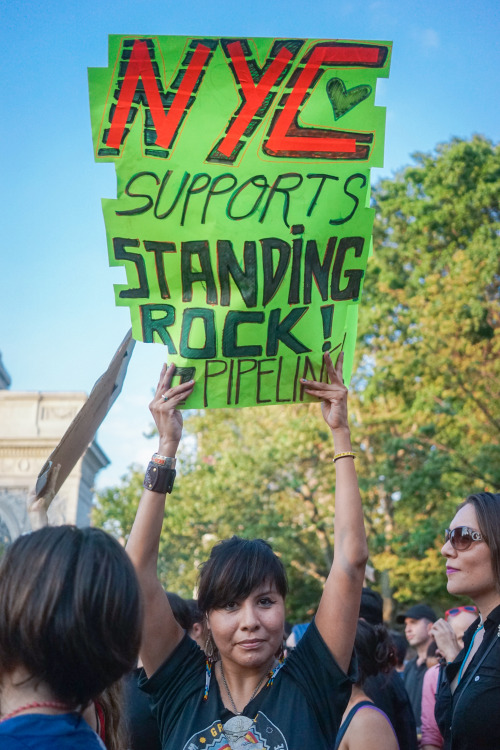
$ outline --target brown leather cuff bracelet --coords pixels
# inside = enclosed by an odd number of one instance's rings
[[[143,484],[145,489],[162,494],[171,493],[173,488],[176,473],[175,469],[167,468],[152,461],[150,461],[147,468]]]

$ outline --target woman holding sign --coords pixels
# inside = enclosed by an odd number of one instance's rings
[[[178,750],[260,748],[331,749],[352,688],[351,661],[367,553],[363,516],[347,417],[347,392],[342,379],[342,354],[335,367],[327,353],[326,362],[330,383],[302,381],[305,392],[320,399],[323,417],[332,432],[337,479],[335,498],[335,558],[314,620],[299,644],[284,660],[282,656],[287,582],[282,563],[265,541],[232,538],[215,545],[207,562],[202,566],[199,585],[199,606],[205,614],[209,636],[204,654],[176,623],[157,576],[157,557],[166,493],[173,491],[175,457],[182,431],[182,416],[176,406],[193,392],[193,382],[170,387],[175,367],[164,367],[150,408],[159,432],[159,450],[148,467],[143,493],[127,547],[140,581],[146,609],[141,654],[145,672],[140,685],[150,695],[152,707],[159,723],[163,747]]]

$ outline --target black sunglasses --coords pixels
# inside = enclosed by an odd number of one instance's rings
[[[470,548],[471,544],[476,541],[482,541],[483,537],[480,532],[466,526],[463,526],[452,529],[445,529],[445,543],[449,541],[454,549],[460,551],[464,551]]]

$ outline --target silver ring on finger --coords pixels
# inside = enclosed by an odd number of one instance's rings
[[[162,398],[164,402],[167,402],[169,398],[166,394],[162,394]]]

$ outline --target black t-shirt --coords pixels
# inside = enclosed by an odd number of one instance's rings
[[[158,724],[152,713],[148,697],[138,686],[138,679],[142,669],[136,669],[125,677],[124,684],[124,700],[123,711],[127,725],[130,743],[130,750],[161,750]]]
[[[159,723],[163,750],[223,750],[227,748],[261,750],[331,750],[356,676],[351,663],[349,677],[340,669],[320,635],[313,622],[297,646],[288,656],[271,685],[262,689],[244,709],[242,716],[235,717],[223,704],[216,679],[213,675],[207,701],[203,700],[205,681],[205,656],[198,646],[186,636],[168,660],[148,679],[143,675],[138,684],[150,695],[152,710]],[[232,730],[235,734],[227,735],[226,730]]]
[[[496,750],[500,745],[500,605],[490,613],[484,624],[484,636],[481,644],[462,676],[459,684],[452,696],[450,686],[459,671],[479,622],[479,617],[464,634],[464,648],[452,663],[445,668],[436,698],[435,715],[438,726],[445,739],[445,748],[453,750]]]

